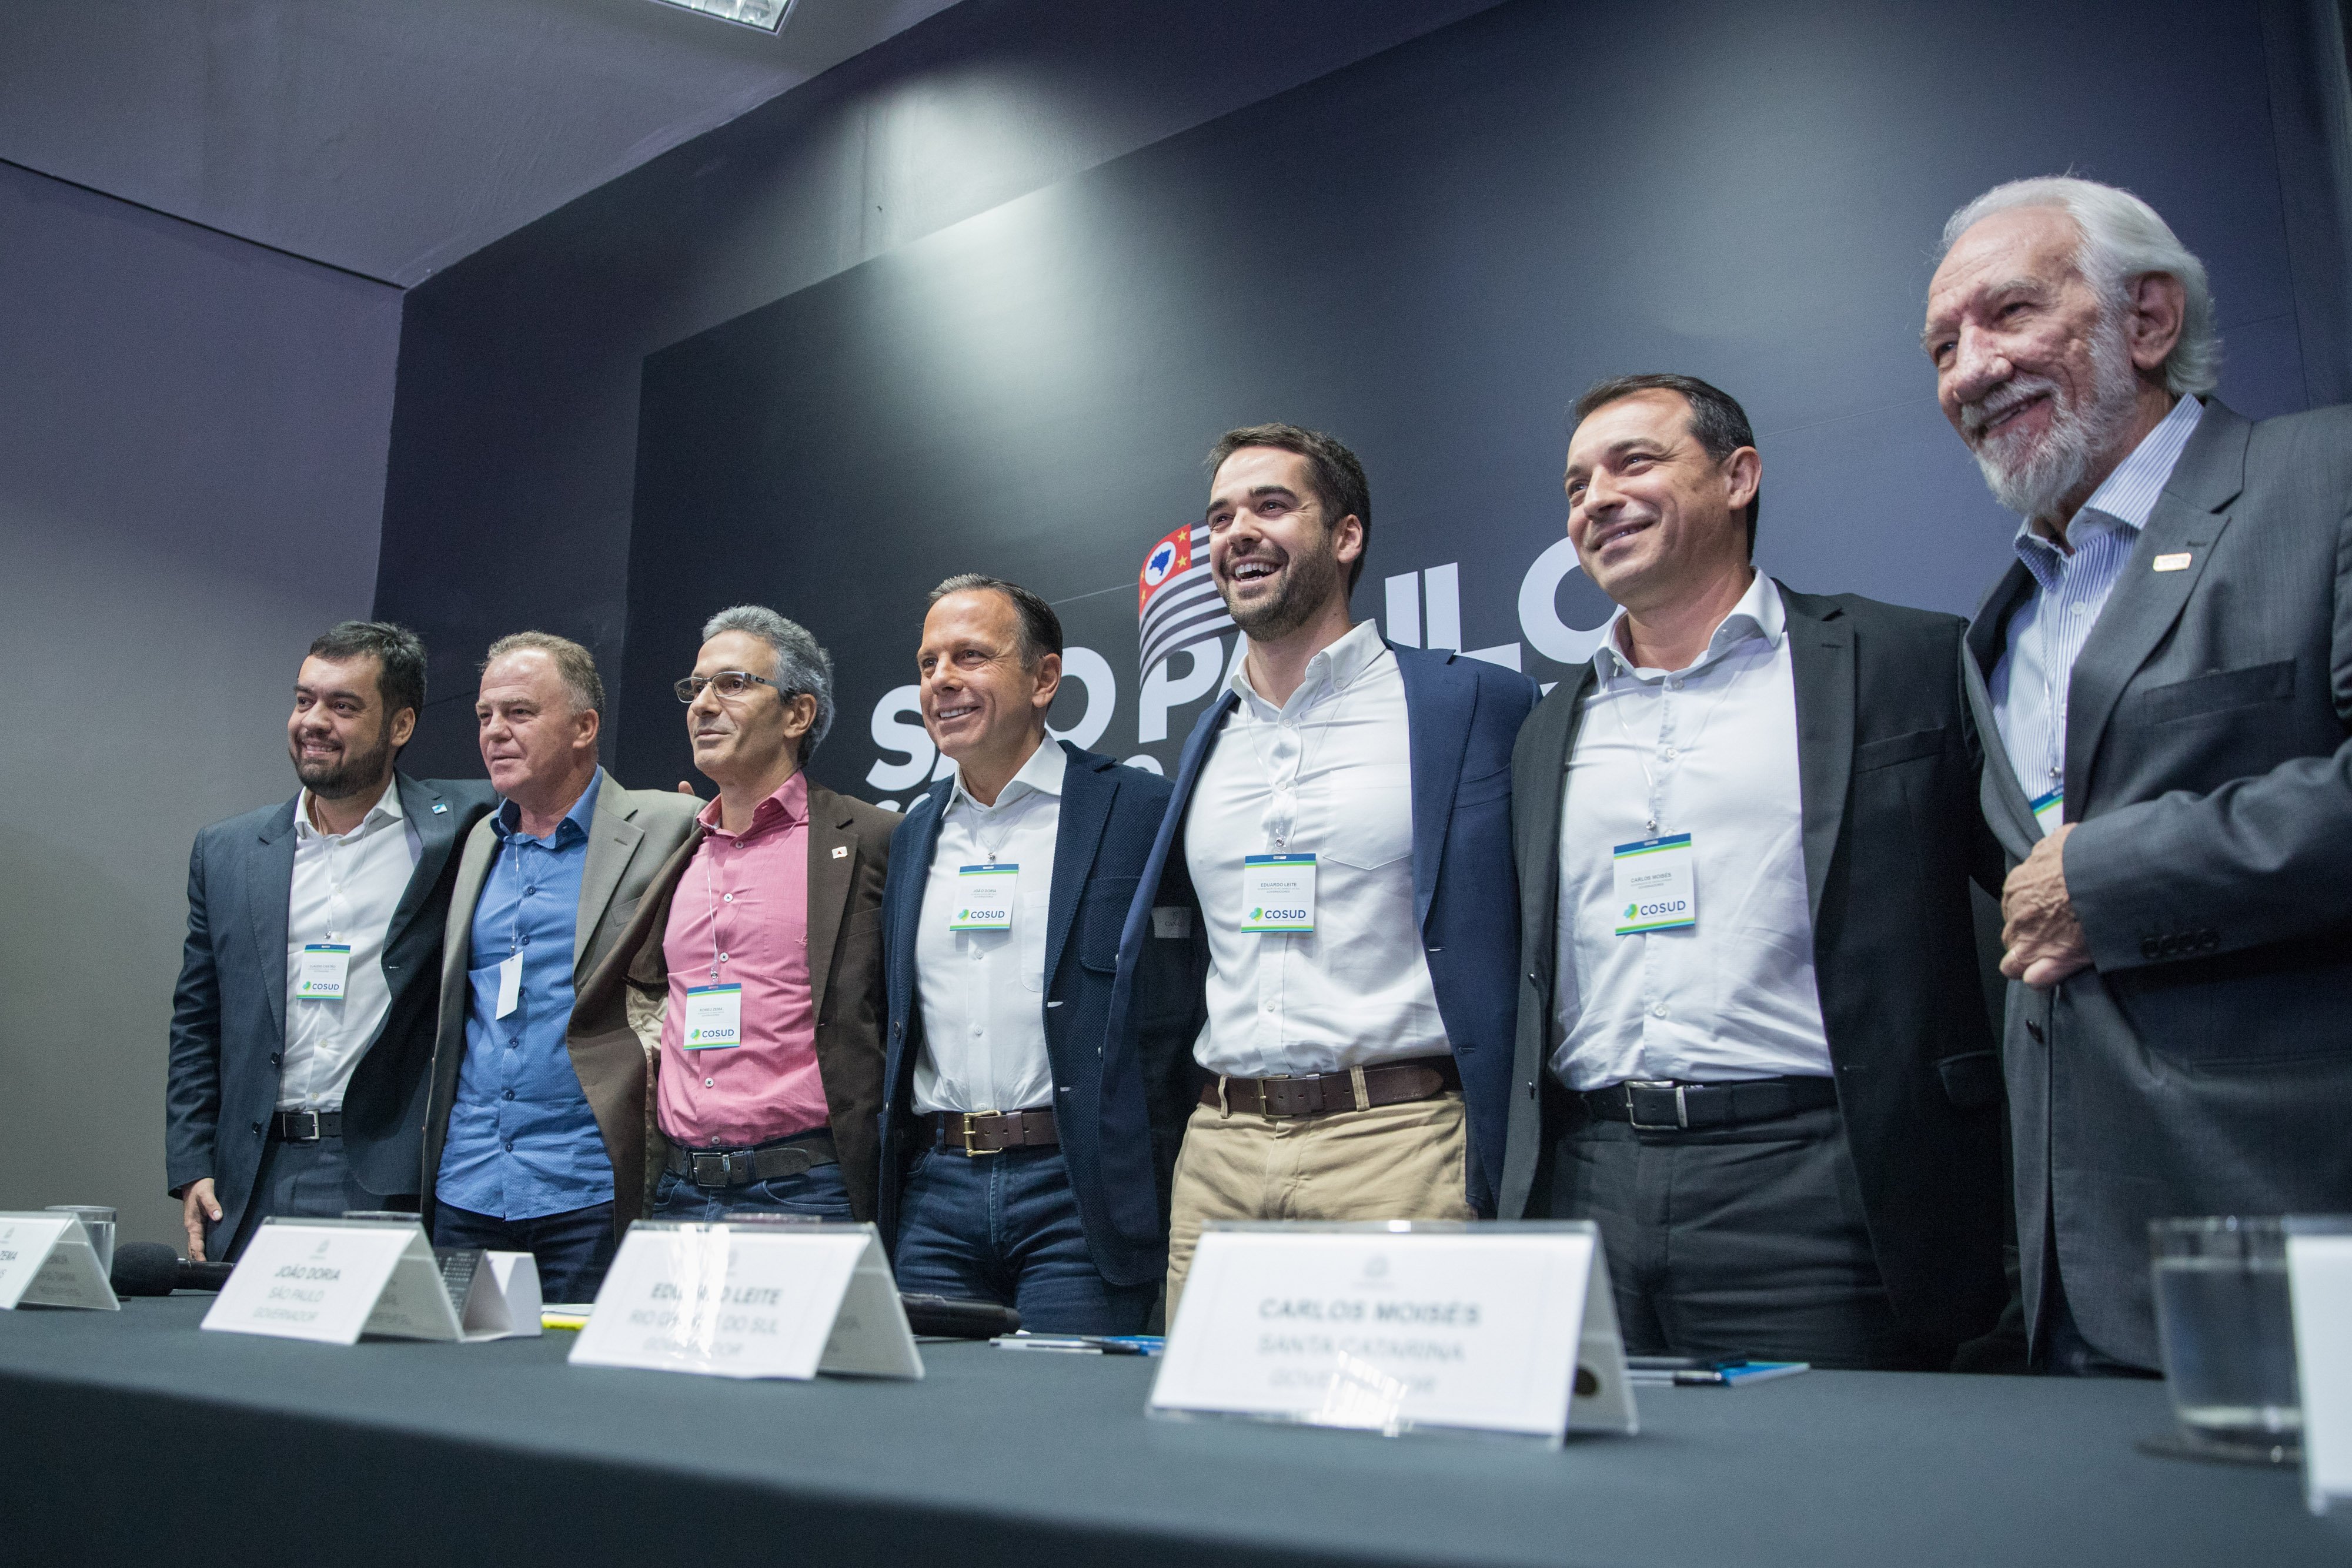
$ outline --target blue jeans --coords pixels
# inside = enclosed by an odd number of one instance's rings
[[[900,1291],[992,1301],[1016,1308],[1025,1328],[1048,1333],[1125,1334],[1141,1333],[1160,1293],[1159,1280],[1130,1286],[1113,1285],[1097,1272],[1088,1249],[1064,1155],[1057,1147],[1021,1148],[977,1157],[933,1147],[918,1154],[902,1186],[895,1267]]]
[[[445,1204],[437,1204],[432,1234],[435,1246],[531,1252],[539,1273],[542,1301],[551,1304],[593,1301],[617,1249],[612,1202],[520,1220],[487,1216]]]
[[[837,1163],[815,1166],[799,1175],[753,1182],[732,1187],[701,1187],[673,1172],[664,1171],[657,1186],[652,1218],[673,1221],[719,1221],[731,1210],[803,1216],[825,1220],[852,1221],[853,1216],[841,1167]]]

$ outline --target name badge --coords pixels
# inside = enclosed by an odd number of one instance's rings
[[[345,998],[352,949],[349,945],[310,944],[303,946],[295,995],[302,1000],[340,1000]]]
[[[1624,936],[1689,927],[1696,925],[1695,857],[1691,835],[1687,833],[1617,845],[1612,855],[1616,935]]]
[[[1315,930],[1316,855],[1307,853],[1244,856],[1239,929],[1245,934],[1310,934]]]
[[[0,1310],[33,1305],[119,1311],[121,1307],[81,1220],[73,1215],[47,1212],[0,1213]]]
[[[1591,1221],[1524,1223],[1211,1224],[1203,1232],[1148,1408],[1152,1415],[1222,1415],[1397,1434],[1419,1427],[1490,1430],[1559,1445],[1570,1427],[1633,1432],[1637,1420],[1603,1259]]]
[[[925,1371],[874,1225],[735,1222],[688,1223],[638,1220],[625,1236],[569,1360],[575,1364],[641,1368],[741,1378],[811,1378],[820,1372],[919,1380]]]
[[[953,910],[948,925],[951,931],[1007,931],[1013,928],[1016,899],[1018,864],[1013,862],[963,866],[960,869],[955,887]]]
[[[682,1041],[688,1051],[739,1046],[741,1042],[741,986],[736,983],[688,989]]]
[[[201,1326],[208,1330],[350,1345],[368,1335],[459,1343],[539,1333],[539,1278],[530,1255],[460,1249],[437,1257],[419,1222],[269,1218],[257,1228]]]
[[[514,1012],[519,1005],[523,956],[515,952],[499,965],[499,986],[494,1016],[502,1019]]]
[[[2032,800],[2030,809],[2044,837],[2052,836],[2063,823],[2063,788],[2055,789]]]

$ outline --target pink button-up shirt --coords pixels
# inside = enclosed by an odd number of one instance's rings
[[[827,1125],[828,1110],[816,1058],[807,939],[808,886],[808,785],[797,773],[756,809],[749,831],[734,835],[719,826],[720,804],[714,800],[699,816],[707,833],[676,886],[663,944],[668,972],[668,1003],[662,1030],[657,1114],[662,1132],[674,1143],[691,1148],[741,1148]],[[688,990],[717,984],[741,985],[741,1044],[688,1052],[682,1044]]]

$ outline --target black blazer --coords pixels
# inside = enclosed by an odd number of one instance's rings
[[[2000,1146],[2001,1083],[1978,964],[1969,883],[1994,856],[1976,808],[1980,758],[1961,694],[1962,620],[1848,595],[1817,596],[1782,591],[1796,691],[1803,845],[1818,988],[1838,1093],[1875,1255],[1899,1320],[1925,1350],[1948,1349],[1991,1330],[2008,1295],[2000,1261],[2006,1188]],[[1568,1100],[1547,1077],[1553,1040],[1558,862],[1565,771],[1592,671],[1588,664],[1548,695],[1520,734],[1514,759],[1514,834],[1524,936],[1517,1081],[1502,1191],[1502,1218],[1537,1217],[1549,1203],[1548,1154]]]
[[[1042,1007],[1061,1143],[1092,1260],[1106,1279],[1119,1285],[1146,1283],[1165,1273],[1169,1198],[1175,1154],[1202,1080],[1192,1059],[1188,998],[1197,995],[1206,970],[1206,933],[1192,920],[1181,934],[1148,940],[1140,1003],[1125,1029],[1109,1028],[1122,925],[1171,797],[1169,780],[1063,743],[1066,759],[1049,899]],[[923,1044],[915,960],[919,914],[952,780],[941,780],[911,805],[893,841],[884,900],[887,989],[890,1019],[881,1137],[880,1227],[895,1249],[899,1190],[917,1140],[910,1138],[912,1075]]]
[[[197,1179],[211,1176],[222,1214],[207,1239],[235,1237],[250,1198],[277,1099],[285,1035],[288,928],[298,797],[200,831],[190,857],[188,931],[171,1024],[166,1106],[167,1181],[174,1197]],[[422,781],[395,773],[402,810],[419,833],[423,851],[391,922],[383,965],[392,1000],[383,1026],[353,1071],[343,1101],[343,1147],[361,1186],[386,1197],[416,1191],[427,1075],[435,1035],[442,932],[457,863],[451,850],[495,802],[487,781]]]

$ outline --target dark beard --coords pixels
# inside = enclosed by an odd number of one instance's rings
[[[331,800],[344,800],[379,784],[384,777],[393,753],[388,724],[382,727],[374,748],[356,755],[346,749],[341,761],[331,764],[313,763],[305,765],[298,757],[294,761],[299,780],[317,798]]]
[[[1340,565],[1329,549],[1327,537],[1325,548],[1311,554],[1292,555],[1283,579],[1283,588],[1275,597],[1246,609],[1235,605],[1228,595],[1227,609],[1243,632],[1255,642],[1274,642],[1302,627],[1318,613],[1340,580]]]

